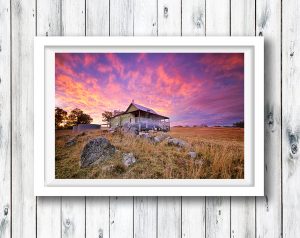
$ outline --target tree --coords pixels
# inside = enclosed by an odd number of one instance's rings
[[[102,113],[103,121],[108,122],[110,121],[113,116],[113,113],[109,111],[105,111]]]
[[[233,123],[233,127],[244,128],[244,121],[241,121]]]
[[[74,126],[80,124],[90,124],[93,120],[90,115],[84,113],[81,109],[77,108],[76,108],[72,110],[69,115],[68,118],[67,126],[69,127]]]
[[[58,107],[56,107],[55,110],[55,129],[58,129],[63,128],[64,125],[62,124],[66,121],[67,117],[67,112],[62,109]]]

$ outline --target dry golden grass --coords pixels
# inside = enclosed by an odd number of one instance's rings
[[[191,145],[187,148],[179,148],[167,145],[166,140],[158,144],[154,144],[144,139],[119,133],[110,134],[105,131],[90,131],[81,136],[71,131],[56,131],[56,147],[55,168],[56,178],[89,178],[110,179],[114,178],[133,179],[175,179],[229,179],[244,178],[244,130],[237,128],[172,128],[169,133],[171,137],[183,139]],[[106,137],[118,150],[112,159],[88,168],[80,168],[79,162],[81,152],[84,146],[89,140],[100,136]],[[122,163],[122,154],[132,152],[138,161],[127,169]],[[69,147],[64,144],[71,138],[76,137],[77,144]],[[197,152],[197,158],[191,159],[188,154],[189,150]]]

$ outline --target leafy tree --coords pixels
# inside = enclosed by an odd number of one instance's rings
[[[102,113],[103,121],[108,122],[110,121],[113,116],[113,112],[107,111],[105,111]]]
[[[69,127],[74,126],[80,124],[90,124],[93,120],[90,115],[84,113],[81,109],[77,108],[74,108],[70,113],[68,117],[67,126]]]
[[[244,121],[241,121],[233,123],[233,127],[244,128]]]
[[[64,110],[58,107],[56,107],[55,110],[55,129],[58,129],[63,128],[63,123],[66,121],[67,117],[67,112]]]

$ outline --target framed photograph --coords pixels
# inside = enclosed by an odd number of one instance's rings
[[[263,37],[36,37],[34,44],[35,67],[34,90],[34,190],[36,196],[262,196],[264,192],[264,80],[263,76],[264,58]]]

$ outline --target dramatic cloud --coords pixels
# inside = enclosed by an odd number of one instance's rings
[[[244,119],[244,55],[239,53],[123,53],[55,53],[56,105],[68,111],[78,107],[92,116],[95,123],[102,123],[102,111],[125,110],[132,100],[139,104],[149,107],[161,114],[170,117],[171,125],[197,125],[201,124],[216,125],[230,125],[234,122]]]

